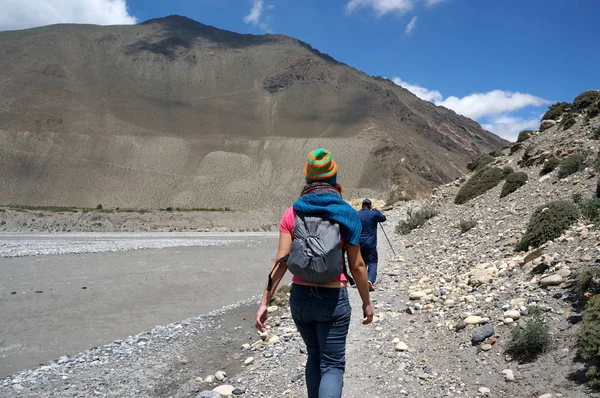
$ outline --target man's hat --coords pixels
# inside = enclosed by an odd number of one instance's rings
[[[366,198],[362,201],[362,205],[365,205],[370,206],[372,204],[371,200],[370,200],[367,198]]]

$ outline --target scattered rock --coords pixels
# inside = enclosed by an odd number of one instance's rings
[[[195,397],[198,398],[221,398],[221,395],[218,393],[214,391],[202,391]]]
[[[511,318],[512,320],[516,320],[520,319],[521,315],[520,311],[513,310],[509,310],[504,313],[504,318]]]
[[[542,278],[539,282],[542,287],[553,286],[559,285],[563,282],[563,278],[560,274],[555,274],[553,275]]]
[[[252,364],[253,362],[254,364],[254,357],[251,357],[247,358],[244,362],[244,366],[248,366]]]
[[[471,340],[473,344],[477,344],[484,341],[486,339],[494,334],[494,329],[492,323],[488,323],[484,325],[476,328],[473,332],[472,338]]]
[[[217,381],[223,381],[227,376],[225,372],[220,370],[215,373],[215,375],[214,375]]]
[[[401,341],[397,343],[395,347],[395,351],[406,351],[408,350],[408,346],[403,342],[401,342]]]
[[[234,386],[225,384],[226,385],[221,385],[213,389],[212,391],[218,393],[221,397],[226,398],[232,396],[235,389],[235,387]]]

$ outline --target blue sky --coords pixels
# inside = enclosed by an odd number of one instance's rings
[[[62,22],[109,24],[133,23],[172,14],[180,14],[210,25],[242,33],[277,33],[289,35],[310,43],[313,47],[369,74],[389,77],[422,98],[455,110],[478,121],[486,128],[512,141],[521,129],[539,127],[539,119],[549,104],[558,101],[572,101],[575,96],[587,89],[600,89],[600,22],[600,1],[587,0],[290,0],[96,0],[0,0],[0,30],[24,28]]]

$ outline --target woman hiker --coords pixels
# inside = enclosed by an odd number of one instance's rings
[[[341,198],[341,188],[337,181],[337,165],[328,151],[321,148],[310,152],[304,172],[306,183],[299,199],[283,213],[280,224],[279,244],[276,256],[271,268],[271,274],[256,315],[256,326],[262,333],[267,325],[267,308],[274,292],[289,266],[293,276],[290,297],[290,307],[293,320],[306,345],[308,355],[305,374],[309,398],[340,398],[342,393],[346,343],[351,314],[347,288],[350,278],[346,273],[343,256],[346,251],[350,271],[358,289],[363,305],[363,324],[372,323],[373,311],[370,300],[366,266],[360,254],[359,239],[361,232],[361,223],[355,210]],[[340,232],[336,238],[343,248],[339,255],[324,257],[324,263],[334,258],[341,263],[325,265],[333,268],[334,279],[326,283],[311,283],[298,277],[294,271],[292,258],[295,254],[292,245],[305,244],[315,235],[307,234],[306,243],[294,236],[305,229],[295,229],[295,223],[305,223],[306,216],[318,215],[317,220],[327,220],[326,228],[337,227]],[[311,269],[306,275],[315,275]],[[310,230],[308,223],[303,225]]]

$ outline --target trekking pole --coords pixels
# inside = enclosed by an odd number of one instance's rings
[[[379,223],[386,239],[387,240],[390,247],[394,255],[395,257],[396,255],[396,254],[390,241],[388,237],[382,224],[380,223]]]

